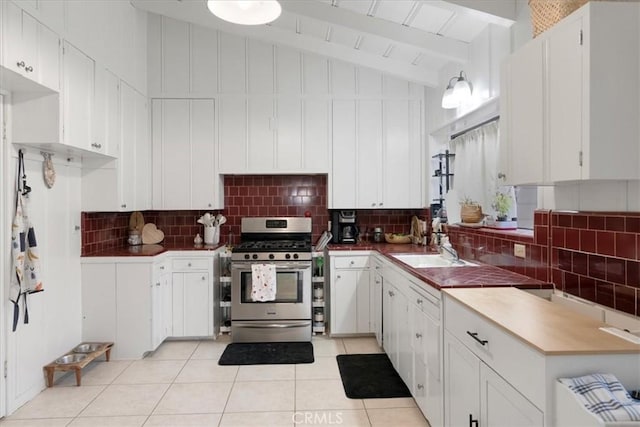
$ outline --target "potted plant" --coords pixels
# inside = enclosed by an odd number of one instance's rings
[[[496,221],[507,221],[508,217],[507,216],[512,206],[513,200],[510,193],[503,191],[499,190],[495,193],[493,201],[492,206],[496,213]]]

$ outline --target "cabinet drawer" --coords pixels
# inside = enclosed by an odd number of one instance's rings
[[[192,259],[186,258],[179,259],[172,259],[172,267],[173,271],[183,271],[204,270],[208,270],[211,265],[211,260],[207,258],[196,258]]]
[[[445,295],[444,302],[444,327],[476,355],[536,405],[540,408],[545,408],[544,356],[485,318],[467,308],[451,297]]]
[[[334,267],[340,269],[351,268],[360,269],[369,267],[369,256],[357,256],[355,257],[335,257],[333,261]]]
[[[420,308],[422,312],[427,314],[431,317],[435,319],[440,319],[440,301],[429,294],[425,292],[420,290],[419,286],[412,282],[410,285],[410,291],[407,296],[408,296],[410,302]]]

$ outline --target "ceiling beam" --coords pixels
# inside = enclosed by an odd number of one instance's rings
[[[468,59],[468,43],[452,39],[378,18],[360,14],[340,7],[334,7],[328,4],[313,0],[280,0],[284,12],[306,17],[326,22],[332,25],[337,25],[354,31],[389,40],[390,43],[405,45],[418,50],[428,55],[459,63],[466,63]]]
[[[438,6],[454,12],[459,12],[464,9],[466,13],[471,13],[476,15],[487,22],[505,27],[509,27],[513,25],[517,19],[516,4],[516,0],[445,0],[420,0],[426,3],[437,4]]]
[[[251,26],[233,24],[222,20],[209,13],[204,3],[199,1],[153,0],[131,0],[132,4],[139,9],[202,26],[245,37],[253,38],[275,44],[340,60],[360,66],[371,68],[415,83],[430,87],[435,87],[439,84],[437,71],[425,69],[408,63],[406,64],[339,44],[327,42],[322,39],[301,34],[295,34],[290,31],[267,25]]]

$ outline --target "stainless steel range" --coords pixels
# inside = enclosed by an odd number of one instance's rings
[[[241,222],[241,243],[232,249],[232,285],[231,336],[233,342],[265,342],[310,341],[312,333],[312,320],[311,239],[312,225],[311,218],[293,217],[262,218],[243,218]],[[266,301],[256,299],[256,286],[253,282],[254,274],[264,268],[268,268],[273,274],[269,284],[272,296]]]

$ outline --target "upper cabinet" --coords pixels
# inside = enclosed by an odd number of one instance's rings
[[[65,41],[63,48],[63,125],[62,138],[64,144],[74,147],[87,150],[94,149],[98,150],[96,143],[92,141],[92,132],[94,84],[95,61],[70,44]]]
[[[12,2],[4,1],[0,6],[3,7],[2,54],[0,58],[2,65],[6,68],[53,91],[60,91],[60,39],[58,35]]]
[[[638,119],[640,112],[640,101],[637,95],[640,88],[639,58],[640,46],[639,4],[635,2],[590,2],[509,57],[504,66],[503,84],[507,91],[504,114],[506,125],[503,129],[503,141],[509,144],[509,170],[506,180],[513,184],[532,184],[587,180],[640,180],[638,139],[640,135]]]
[[[422,113],[420,101],[403,99],[363,99],[358,101],[340,100],[333,101],[333,166],[329,207],[335,209],[375,209],[418,208],[423,207],[422,194],[421,166],[422,162],[421,139]]]
[[[221,180],[216,168],[215,117],[215,105],[213,99],[153,99],[152,105],[153,199],[153,209],[193,209],[208,210],[222,208],[222,197]]]

